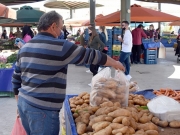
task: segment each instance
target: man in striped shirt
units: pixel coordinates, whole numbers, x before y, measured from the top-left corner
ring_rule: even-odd
[[[15,70],[13,76],[13,87],[15,94],[15,96],[18,101],[18,110],[24,127],[28,135],[59,135],[59,112],[62,106],[63,102],[65,98],[66,90],[66,79],[68,64],[89,64],[111,66],[115,68],[115,69],[124,70],[123,65],[119,62],[114,60],[108,56],[96,50],[87,48],[87,49],[76,45],[66,40],[62,39],[57,39],[60,34],[63,25],[63,21],[62,16],[54,11],[46,13],[40,18],[38,28],[39,33],[31,40],[22,47],[19,51],[16,64],[15,65]]]

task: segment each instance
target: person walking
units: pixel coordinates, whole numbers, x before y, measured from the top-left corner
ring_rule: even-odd
[[[129,22],[127,21],[123,21],[122,23],[122,27],[126,28],[125,29],[124,31],[124,35],[123,39],[120,35],[118,38],[121,43],[122,41],[122,49],[120,54],[120,58],[119,61],[124,64],[125,68],[126,68],[125,73],[126,76],[129,81],[132,78],[129,73],[130,73],[130,58],[132,47],[132,35],[130,30],[129,29]]]
[[[99,36],[94,27],[89,27],[89,36],[90,36],[88,44],[89,47],[96,50],[100,50],[102,52],[105,46],[105,44],[100,40]],[[92,63],[90,66],[90,70],[93,74],[94,77],[98,72],[99,65],[96,65]]]
[[[139,25],[137,25],[139,26],[132,31],[133,43],[132,54],[133,52],[133,61],[135,64],[139,64],[140,62],[141,48],[142,42],[142,38],[147,38],[147,36],[144,32],[143,29],[143,25],[141,24]]]
[[[111,66],[118,70],[125,70],[124,66],[119,62],[114,60],[108,56],[97,50],[92,49],[88,48],[84,48],[76,45],[66,40],[61,40],[57,38],[60,34],[63,24],[63,19],[61,15],[54,11],[44,13],[41,17],[38,24],[38,29],[39,33],[32,39],[22,47],[19,51],[16,62],[12,80],[15,97],[18,103],[18,110],[22,123],[27,135],[58,135],[60,126],[59,117],[59,112],[62,107],[66,94],[66,86],[67,78],[68,64],[78,64],[87,63],[97,65],[102,65]]]

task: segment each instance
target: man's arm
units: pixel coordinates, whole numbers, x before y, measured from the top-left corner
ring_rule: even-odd
[[[145,38],[147,38],[147,36],[143,30],[141,30],[141,36]]]
[[[105,46],[103,42],[102,42],[98,36],[97,37],[96,35],[95,40],[98,40],[96,41],[100,44],[100,48],[102,52]]]
[[[80,46],[77,46],[73,44],[70,44],[67,40],[66,44],[67,43],[64,47],[65,47],[64,50],[66,50],[67,53],[71,53],[67,58],[66,56],[66,61],[68,61],[64,63],[69,64],[76,64],[80,65],[83,64],[87,64],[100,65],[111,66],[118,70],[126,71],[125,70],[125,69],[123,65],[118,61],[116,61],[105,54],[97,50],[92,49],[88,48],[84,48]]]
[[[18,100],[18,96],[19,90],[17,89],[21,88],[21,80],[22,82],[21,77],[21,73],[19,65],[19,58],[18,60],[19,56],[18,56],[15,66],[15,68],[12,79],[13,88],[16,100]]]

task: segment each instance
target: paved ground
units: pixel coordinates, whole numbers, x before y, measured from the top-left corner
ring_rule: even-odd
[[[179,66],[176,62],[177,57],[174,56],[174,52],[172,48],[171,49],[167,49],[166,59],[159,60],[157,65],[133,65],[131,68],[131,74],[133,78],[134,81],[137,81],[141,90],[152,88],[155,89],[163,88],[167,88],[180,89],[179,80],[180,82],[180,76],[178,76],[180,73],[180,63]],[[92,77],[92,75],[85,72],[88,68],[71,65],[69,66],[68,75],[68,79],[67,94],[77,94],[83,92],[81,91],[86,91],[90,92],[90,87],[86,84],[90,83],[90,81]],[[10,135],[16,116],[16,103],[15,99],[11,98],[0,98],[0,108],[1,106],[0,113],[0,135]],[[172,132],[165,135],[175,134],[176,133]]]

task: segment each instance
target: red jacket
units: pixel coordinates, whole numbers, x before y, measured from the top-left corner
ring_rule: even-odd
[[[142,43],[142,37],[147,38],[147,36],[143,30],[144,29],[139,28],[135,28],[132,32],[133,41],[133,45],[141,45]]]

